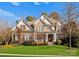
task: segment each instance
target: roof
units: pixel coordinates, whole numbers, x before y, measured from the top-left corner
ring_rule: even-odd
[[[11,30],[13,31],[18,27],[19,29],[20,25],[25,25],[25,27],[27,30],[28,31],[33,31],[32,27],[28,24],[22,20],[20,20],[20,22]]]
[[[40,21],[45,24],[48,25],[53,25],[51,23],[45,15],[42,15],[34,24],[34,25],[38,23]]]
[[[31,21],[25,22],[24,21],[22,18],[18,23],[12,30],[13,32],[16,28],[17,26],[19,29],[20,25],[25,25],[28,32],[29,30],[32,31],[33,31],[33,28],[31,26],[33,23],[33,26],[39,22],[39,21],[45,25],[48,26],[52,26],[56,23],[60,26],[61,25],[60,21],[56,21],[55,19],[51,20],[51,18],[46,17],[48,16],[43,15],[36,21],[37,20],[33,21],[29,22]]]
[[[58,24],[56,25],[61,25],[62,24],[61,21],[53,19],[54,18],[49,18],[49,20],[53,25]]]

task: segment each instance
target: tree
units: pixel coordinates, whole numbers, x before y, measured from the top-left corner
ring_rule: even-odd
[[[0,40],[6,44],[9,44],[11,41],[11,29],[8,25],[7,22],[3,21],[5,20],[0,20],[1,21],[0,25],[1,23],[0,28]]]
[[[51,17],[51,21],[53,24],[55,29],[55,33],[56,32],[59,20],[60,20],[60,15],[56,12],[52,12],[49,16],[50,19]]]
[[[19,37],[18,44],[22,44],[23,40],[23,38],[21,37],[23,33],[22,29],[20,29],[17,27],[16,26],[17,30],[16,33],[19,33]]]
[[[51,17],[51,21],[53,24],[56,32],[57,29],[58,23],[58,22],[60,18],[59,14],[56,12],[52,12],[49,16],[50,19]]]
[[[11,42],[11,28],[6,28],[6,29],[2,31],[1,35],[3,38],[5,44],[10,44]]]
[[[69,26],[71,23],[72,32],[71,32],[73,37],[73,35],[76,35],[77,25],[75,21],[70,21],[72,22],[67,22],[67,23],[63,25],[63,33],[67,34],[68,37],[70,33],[69,32]]]
[[[58,28],[60,25],[59,26],[60,21],[59,23],[60,18],[59,14],[56,12],[52,12],[49,16],[50,19],[49,19],[54,27],[54,31],[55,35],[54,33],[55,39],[56,41],[57,37],[56,39],[56,33],[58,32]]]
[[[78,16],[78,12],[77,5],[76,4],[78,3],[66,3],[65,6],[66,4],[65,8],[65,12],[64,15],[65,15],[63,19],[65,20],[65,26],[64,26],[67,36],[69,36],[69,49],[71,49],[71,37],[73,32],[74,34],[76,27],[76,20]]]
[[[18,22],[20,21],[16,20],[16,24],[18,24]]]
[[[35,20],[35,17],[31,16],[27,16],[26,19],[26,21],[31,21]]]
[[[42,15],[48,16],[48,13],[44,12],[43,11]]]
[[[53,12],[48,16],[51,18],[56,19],[54,20],[59,20],[60,17],[58,13],[57,12]]]

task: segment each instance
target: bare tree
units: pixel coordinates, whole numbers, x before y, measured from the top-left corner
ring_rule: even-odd
[[[10,40],[11,36],[11,28],[10,28],[5,20],[0,20],[0,40],[4,42],[6,44],[8,44]]]
[[[78,12],[79,14],[78,10],[78,6],[77,8],[78,4],[76,3],[68,2],[70,3],[65,3],[66,6],[65,7],[64,19],[65,21],[65,29],[67,34],[69,34],[69,49],[71,49],[71,39],[72,33],[75,31],[72,29],[76,28],[76,20],[78,17]]]

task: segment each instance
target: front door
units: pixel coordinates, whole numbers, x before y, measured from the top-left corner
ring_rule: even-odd
[[[48,34],[48,42],[52,42],[53,40],[53,34]]]

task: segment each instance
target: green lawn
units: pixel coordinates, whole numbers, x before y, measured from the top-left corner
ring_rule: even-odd
[[[73,48],[71,51],[67,48],[69,47],[59,45],[55,45],[53,46],[20,46],[9,48],[0,48],[0,55],[2,53],[6,54],[4,53],[11,54],[18,54],[31,55],[51,55],[64,56],[79,56],[79,49],[77,48]]]

